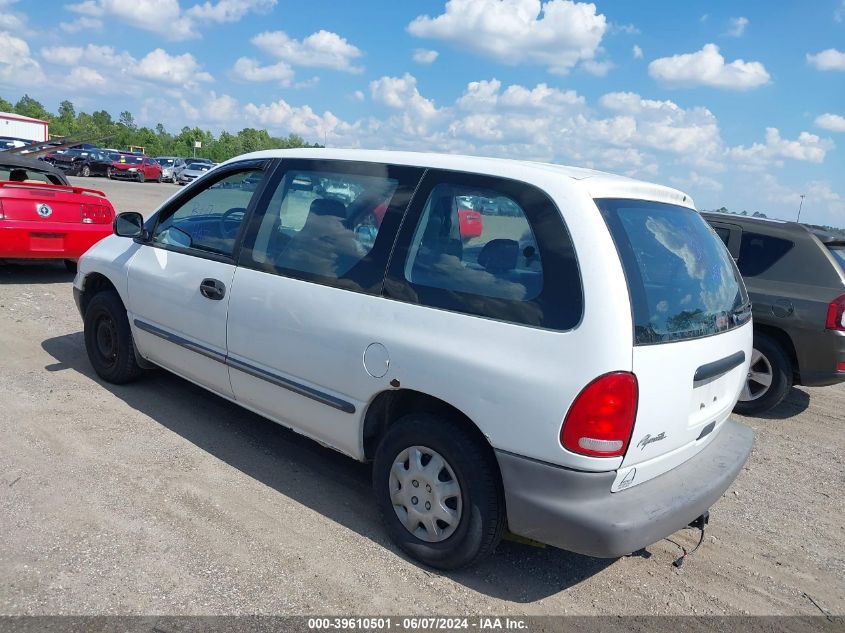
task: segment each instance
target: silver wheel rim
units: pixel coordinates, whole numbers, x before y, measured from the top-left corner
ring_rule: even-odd
[[[453,470],[446,460],[437,452],[425,446],[412,446],[399,453],[395,459],[390,472],[389,483],[390,496],[394,511],[402,524],[412,535],[426,542],[440,542],[450,537],[458,527],[462,514],[462,498],[460,486]]]
[[[771,386],[773,378],[773,372],[771,364],[766,356],[756,349],[753,349],[751,360],[745,383],[740,395],[739,400],[744,402],[748,402],[757,400],[766,394]]]

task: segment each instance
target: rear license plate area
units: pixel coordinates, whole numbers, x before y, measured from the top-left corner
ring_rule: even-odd
[[[40,252],[59,252],[64,250],[65,246],[64,242],[65,234],[61,233],[34,232],[30,234],[30,250]]]

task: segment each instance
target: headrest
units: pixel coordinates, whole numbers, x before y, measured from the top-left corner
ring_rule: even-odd
[[[508,239],[493,239],[484,246],[478,256],[478,264],[490,273],[500,273],[509,271],[516,268],[519,251],[519,244],[516,240]]]
[[[318,216],[333,216],[346,220],[346,208],[344,204],[339,201],[325,198],[319,198],[314,200],[313,200],[310,206],[309,213]]]

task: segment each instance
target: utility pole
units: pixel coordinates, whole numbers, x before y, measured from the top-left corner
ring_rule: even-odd
[[[805,199],[805,194],[800,194],[800,199],[799,207],[798,211],[797,222],[800,222],[800,214],[802,209],[803,203],[804,197]]]

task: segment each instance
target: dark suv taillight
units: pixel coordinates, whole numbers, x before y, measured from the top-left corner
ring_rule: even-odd
[[[832,301],[828,307],[826,323],[826,328],[834,330],[845,331],[845,295],[841,295]]]
[[[636,415],[638,400],[638,384],[634,374],[627,372],[612,372],[599,377],[584,388],[573,403],[560,430],[560,440],[563,447],[572,452],[595,457],[614,457],[624,455],[630,440]]]

